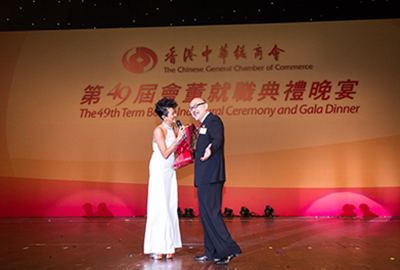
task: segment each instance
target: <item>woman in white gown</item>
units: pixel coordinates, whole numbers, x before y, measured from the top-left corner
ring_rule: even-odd
[[[185,133],[184,128],[174,130],[173,124],[176,122],[176,111],[177,103],[172,99],[164,98],[157,102],[155,110],[156,114],[164,121],[154,129],[152,142],[153,148],[153,153],[150,161],[149,168],[148,199],[147,204],[147,216],[144,241],[144,254],[150,254],[151,259],[161,259],[165,256],[171,260],[176,249],[182,247],[177,209],[178,205],[177,182],[175,169],[173,167],[175,159],[174,153],[177,146]]]

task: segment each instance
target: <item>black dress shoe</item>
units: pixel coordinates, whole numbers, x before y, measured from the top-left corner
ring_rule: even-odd
[[[218,261],[215,261],[215,264],[220,265],[225,265],[229,263],[233,258],[239,256],[239,254],[233,254],[227,257],[222,258]]]
[[[205,256],[207,255],[201,255],[203,256],[198,256],[194,258],[196,261],[208,261],[212,259],[212,258]]]

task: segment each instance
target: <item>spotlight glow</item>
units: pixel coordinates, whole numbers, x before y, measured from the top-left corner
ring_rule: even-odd
[[[352,192],[340,192],[336,193],[332,193],[314,201],[308,208],[305,214],[309,216],[391,216],[391,214],[383,207],[375,201],[364,195]]]

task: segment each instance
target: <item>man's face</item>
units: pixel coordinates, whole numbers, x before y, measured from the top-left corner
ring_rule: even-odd
[[[206,113],[208,108],[208,104],[202,99],[198,98],[194,98],[191,102],[190,105],[189,110],[195,120],[200,121],[202,120]]]

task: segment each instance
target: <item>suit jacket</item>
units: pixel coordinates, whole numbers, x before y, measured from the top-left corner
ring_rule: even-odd
[[[194,172],[194,185],[197,187],[204,184],[208,184],[226,180],[225,177],[224,143],[224,126],[219,116],[209,113],[201,126],[196,145]],[[211,155],[209,159],[205,161],[201,161],[200,158],[203,157],[205,150],[211,142],[212,145],[211,150]]]

